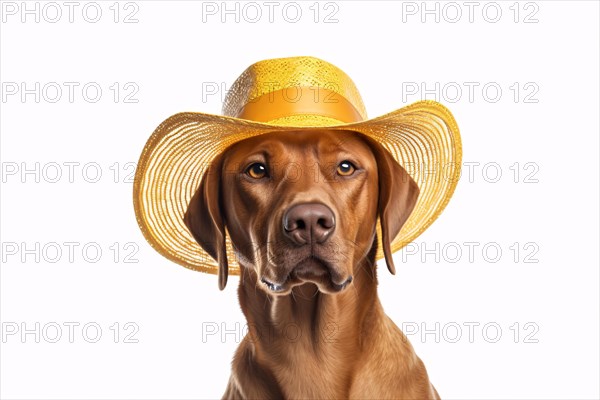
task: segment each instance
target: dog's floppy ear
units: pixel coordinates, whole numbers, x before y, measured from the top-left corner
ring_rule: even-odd
[[[209,255],[218,262],[219,269],[218,272],[219,286],[220,290],[224,289],[226,285],[228,277],[228,265],[226,249],[226,237],[224,219],[221,210],[221,187],[220,183],[221,179],[222,163],[223,158],[221,154],[215,158],[205,173],[197,190],[191,199],[184,217],[184,221],[194,238]]]
[[[405,170],[382,145],[372,140],[369,140],[370,146],[377,161],[379,180],[379,187],[378,210],[382,234],[381,240],[387,266],[391,273],[395,275],[395,266],[392,258],[391,243],[394,239],[410,215],[417,201],[419,193],[419,187],[409,174]]]

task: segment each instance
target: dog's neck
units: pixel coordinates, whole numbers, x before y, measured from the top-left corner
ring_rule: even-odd
[[[281,352],[273,351],[282,345],[301,346],[305,349],[311,349],[315,355],[334,352],[340,355],[357,353],[362,346],[362,342],[369,333],[369,327],[375,325],[373,319],[380,318],[383,314],[377,295],[377,283],[375,263],[375,245],[368,255],[354,269],[353,282],[341,292],[336,294],[327,294],[320,292],[315,284],[307,283],[294,287],[289,295],[281,296],[268,293],[262,285],[253,269],[242,267],[242,275],[238,291],[241,307],[248,323],[248,335],[257,355],[267,359],[271,353],[281,358]]]

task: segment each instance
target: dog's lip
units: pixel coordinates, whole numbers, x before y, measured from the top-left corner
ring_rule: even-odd
[[[270,281],[263,277],[262,276],[261,281],[261,282],[267,286],[272,292],[282,292],[286,290],[285,285],[285,281],[284,284],[280,284],[274,283]]]
[[[316,284],[322,292],[329,293],[341,292],[354,280],[351,274],[340,283],[335,282],[331,274],[330,265],[325,261],[319,258],[311,256],[303,260],[296,265],[280,283],[262,276],[260,280],[271,292],[279,294],[284,294],[288,292],[295,286],[301,285],[308,282]]]
[[[341,291],[347,287],[353,280],[353,278],[351,274],[344,282],[340,284],[336,284],[335,282],[332,282],[332,285],[336,291]]]

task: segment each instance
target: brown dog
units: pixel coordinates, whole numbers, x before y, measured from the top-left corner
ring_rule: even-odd
[[[223,289],[227,280],[227,259],[225,249],[225,227],[230,236],[241,268],[241,278],[238,292],[242,310],[247,319],[249,331],[235,354],[230,381],[223,397],[260,399],[277,398],[351,398],[440,399],[429,380],[425,367],[400,329],[386,316],[378,299],[375,260],[377,247],[376,224],[379,216],[382,230],[382,244],[389,271],[395,273],[390,244],[412,211],[418,196],[418,187],[405,171],[380,144],[357,132],[325,130],[269,133],[235,143],[214,160],[191,201],[184,220],[197,241],[219,264],[219,282]]]

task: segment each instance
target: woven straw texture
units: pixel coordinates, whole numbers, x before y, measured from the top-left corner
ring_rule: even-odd
[[[171,116],[160,125],[147,141],[139,160],[135,177],[133,197],[137,221],[147,241],[161,254],[180,265],[194,270],[217,274],[218,265],[196,242],[182,220],[189,202],[199,185],[203,175],[214,157],[236,142],[269,132],[310,130],[325,126],[329,129],[353,131],[364,134],[381,143],[407,171],[420,187],[420,194],[413,212],[392,243],[392,251],[397,251],[422,233],[440,214],[452,196],[459,178],[462,158],[462,149],[458,127],[451,113],[442,105],[433,101],[421,101],[377,118],[353,123],[344,123],[317,115],[293,115],[262,123],[231,117],[198,113],[182,113]],[[367,116],[357,89],[344,72],[324,61],[310,57],[297,57],[290,59],[276,59],[259,62],[247,69],[233,85],[223,107],[226,115],[236,115],[247,102],[264,94],[265,82],[281,82],[283,87],[270,86],[274,90],[295,85],[317,87],[328,84],[327,88],[341,94],[352,103],[362,116]],[[230,274],[239,275],[240,269],[228,237],[227,250]],[[384,258],[380,246],[376,259]]]
[[[222,109],[223,115],[230,116],[237,116],[240,110],[248,103],[267,93],[287,88],[308,87],[330,90],[339,94],[351,102],[361,115],[363,120],[368,117],[361,97],[354,83],[347,74],[332,64],[314,57],[292,57],[258,62],[249,67],[236,79],[226,97]]]

